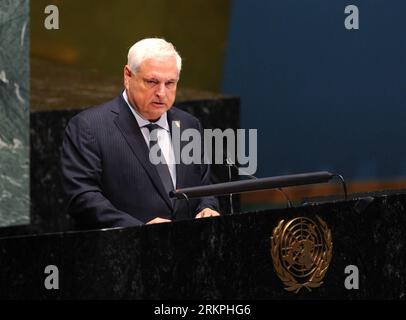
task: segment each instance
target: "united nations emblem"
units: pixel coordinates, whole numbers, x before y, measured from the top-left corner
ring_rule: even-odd
[[[273,231],[271,239],[271,254],[275,270],[278,276],[282,281],[287,291],[298,293],[302,287],[306,287],[310,292],[312,288],[319,287],[326,273],[332,257],[332,239],[331,232],[325,222],[317,216],[318,224],[309,218],[303,217],[295,218],[287,222],[281,220],[278,225]]]

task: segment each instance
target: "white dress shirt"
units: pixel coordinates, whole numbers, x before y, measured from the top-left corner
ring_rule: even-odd
[[[173,184],[176,189],[176,166],[175,157],[172,144],[169,125],[167,119],[167,111],[160,118],[160,119],[154,123],[159,126],[157,137],[158,135],[158,144],[161,149],[169,169]],[[146,125],[150,124],[151,122],[143,117],[130,105],[126,91],[125,89],[122,95],[127,104],[135,118],[140,128],[145,140],[148,147],[149,145],[150,137],[150,133]]]

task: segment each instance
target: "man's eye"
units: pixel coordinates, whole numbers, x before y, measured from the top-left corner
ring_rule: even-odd
[[[153,80],[145,80],[145,82],[149,85],[153,85],[157,84],[157,81]]]

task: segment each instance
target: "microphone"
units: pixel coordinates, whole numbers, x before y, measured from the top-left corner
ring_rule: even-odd
[[[228,168],[229,182],[231,182],[232,181],[231,166],[235,166],[229,158],[230,157],[226,156],[225,157],[226,164]],[[231,215],[234,214],[233,201],[233,195],[231,192],[229,196],[230,206],[230,213]]]
[[[189,187],[175,190],[170,192],[170,197],[180,199],[196,198],[206,196],[216,196],[229,195],[232,193],[241,193],[269,189],[276,189],[286,187],[324,183],[328,182],[335,177],[338,177],[343,185],[345,200],[347,200],[347,190],[344,178],[340,175],[335,173],[331,173],[327,171],[317,171],[297,174],[259,178],[250,175],[252,180],[226,182],[212,185],[206,185],[195,187]],[[293,206],[286,194],[289,207]],[[234,166],[233,162],[229,160],[227,163],[230,166]]]
[[[225,160],[229,169],[229,180],[231,183],[231,166],[238,170],[251,179],[258,179],[257,177],[246,173],[244,170],[236,166],[230,158],[230,157],[227,156]],[[287,208],[291,208],[292,207],[292,203],[285,191],[281,188],[276,188],[278,191],[282,193],[285,198],[287,202]],[[231,214],[233,214],[233,209],[232,194],[230,194],[230,198]]]

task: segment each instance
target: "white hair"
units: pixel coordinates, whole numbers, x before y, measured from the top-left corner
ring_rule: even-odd
[[[147,38],[137,42],[129,49],[128,56],[128,61],[127,63],[133,73],[136,73],[143,62],[148,59],[159,58],[175,57],[178,71],[180,73],[181,70],[182,60],[172,43],[170,43],[163,39],[157,38]]]

